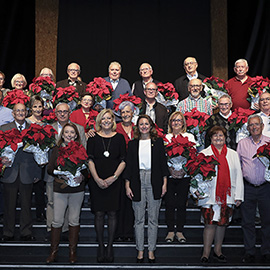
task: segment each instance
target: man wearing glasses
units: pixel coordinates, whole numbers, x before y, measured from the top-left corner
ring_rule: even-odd
[[[158,93],[158,89],[156,84],[152,82],[151,82],[146,85],[144,92],[145,96],[145,101],[143,102],[142,109],[142,114],[146,114],[146,115],[150,116],[154,123],[156,123],[159,128],[163,129],[165,134],[167,132],[168,124],[168,114],[167,110],[165,106],[159,103],[155,99]]]
[[[132,87],[132,91],[135,96],[140,97],[143,101],[145,98],[145,96],[144,91],[147,83],[152,82],[153,82],[156,84],[160,82],[152,78],[153,72],[153,70],[151,65],[147,63],[143,63],[140,67],[139,69],[139,73],[141,77],[141,80],[139,80],[133,83]]]
[[[177,79],[174,84],[175,88],[179,95],[179,101],[180,101],[188,97],[189,96],[188,85],[189,81],[193,79],[199,79],[203,81],[206,77],[203,75],[197,72],[198,64],[195,58],[193,57],[188,57],[184,60],[183,65],[183,67],[186,73],[186,74]]]
[[[188,86],[189,96],[185,99],[179,102],[177,106],[176,111],[180,111],[184,114],[186,112],[190,112],[193,108],[197,108],[198,111],[206,113],[210,115],[212,115],[212,107],[211,102],[205,99],[201,96],[201,91],[203,90],[202,81],[199,79],[193,79],[189,81]]]
[[[79,77],[81,70],[80,71],[80,66],[76,63],[72,63],[68,65],[67,69],[68,79],[67,79],[57,82],[56,87],[56,88],[60,87],[64,88],[70,86],[74,86],[81,97],[85,92],[86,87],[86,83],[82,81],[81,80]]]

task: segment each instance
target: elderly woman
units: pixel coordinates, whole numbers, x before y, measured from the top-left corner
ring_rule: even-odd
[[[125,167],[125,157],[126,147],[124,137],[115,131],[116,127],[115,117],[111,109],[104,109],[98,114],[96,121],[96,136],[88,138],[87,148],[87,152],[89,156],[89,167],[91,174],[90,182],[91,204],[91,209],[95,216],[95,227],[98,243],[97,262],[113,262],[114,258],[113,249],[113,242],[117,225],[117,212],[119,209],[121,182],[121,174]],[[108,242],[106,250],[104,246],[104,218],[106,213],[108,216]]]
[[[166,209],[165,212],[166,221],[168,233],[165,239],[165,241],[169,243],[174,241],[174,237],[181,243],[185,243],[186,239],[183,233],[183,228],[185,223],[186,213],[186,204],[188,196],[190,177],[185,173],[183,169],[179,170],[175,169],[169,159],[168,163],[170,174],[171,174],[168,180],[167,191],[165,198]],[[175,137],[181,134],[183,137],[187,137],[190,141],[196,143],[193,135],[186,132],[187,128],[185,118],[181,112],[173,112],[169,119],[168,128],[168,133],[165,138],[170,142],[172,137],[175,136]],[[175,219],[175,209],[176,211],[176,222]],[[176,235],[175,232],[175,223],[176,225]]]
[[[236,151],[226,147],[225,141],[227,132],[223,127],[217,126],[213,126],[209,132],[209,135],[211,139],[211,145],[202,151],[206,156],[214,155],[220,164],[216,166],[216,175],[210,182],[209,193],[209,197],[199,199],[198,204],[201,208],[202,219],[204,222],[205,226],[203,234],[204,247],[201,259],[201,263],[209,263],[209,257],[213,240],[214,240],[214,250],[213,257],[216,261],[225,263],[227,261],[225,256],[222,253],[222,245],[225,233],[226,226],[230,224],[234,206],[238,207],[243,200],[243,179],[239,157]]]
[[[26,95],[28,91],[29,90],[24,90],[25,86],[26,88],[27,82],[25,78],[23,74],[18,73],[16,74],[12,77],[11,84],[12,88],[18,90],[23,90]]]
[[[144,259],[144,231],[146,208],[146,204],[148,209],[148,263],[155,263],[155,256],[154,252],[156,248],[158,225],[158,219],[161,202],[161,198],[165,195],[167,188],[167,177],[169,174],[163,141],[161,138],[158,138],[154,123],[148,115],[140,115],[137,122],[134,134],[134,140],[130,141],[128,145],[127,166],[124,176],[126,180],[126,194],[131,199],[135,217],[135,224],[136,248],[138,252],[137,257],[137,263],[142,263]]]
[[[3,87],[3,86],[5,82],[5,75],[1,70],[0,72],[0,90],[3,94],[3,96],[4,98],[9,90],[10,92],[10,89],[7,89]]]
[[[75,124],[71,123],[68,123],[63,126],[57,146],[53,149],[47,169],[49,174],[54,176],[54,188],[53,193],[54,209],[52,226],[51,231],[51,251],[49,256],[45,262],[50,263],[56,261],[62,228],[66,210],[69,209],[68,221],[69,225],[69,259],[70,263],[75,263],[77,260],[76,250],[78,241],[80,226],[79,220],[80,216],[81,207],[84,197],[85,184],[84,177],[80,172],[80,176],[76,177],[75,180],[79,185],[74,187],[65,184],[65,179],[54,174],[54,172],[57,168],[57,161],[59,154],[59,148],[67,146],[70,141],[75,141],[81,144],[79,132]]]

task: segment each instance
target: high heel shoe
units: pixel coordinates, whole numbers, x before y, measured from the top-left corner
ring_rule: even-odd
[[[100,245],[98,248],[97,255],[97,262],[100,263],[105,262],[105,249],[104,245]]]
[[[225,257],[223,254],[222,254],[218,256],[214,251],[213,253],[213,258],[219,262],[224,263],[228,262],[227,261],[226,255]]]
[[[111,263],[115,260],[114,259],[113,246],[111,245],[106,247],[106,253],[105,251],[106,257],[106,262]]]
[[[209,259],[207,257],[203,257],[200,259],[201,263],[205,264],[209,263]]]
[[[148,262],[151,263],[155,263],[156,259],[154,258],[152,259],[148,258]]]
[[[139,257],[135,258],[138,260],[135,262],[139,263],[143,263],[144,259],[143,257],[141,258],[137,258]]]

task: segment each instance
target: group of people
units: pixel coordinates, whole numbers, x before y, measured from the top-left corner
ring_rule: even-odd
[[[79,218],[86,184],[90,187],[91,210],[95,216],[94,224],[98,243],[97,262],[114,262],[113,243],[115,239],[131,241],[135,235],[137,253],[136,262],[140,263],[144,262],[144,230],[146,211],[148,218],[148,263],[154,263],[157,237],[159,212],[161,200],[165,199],[167,232],[165,241],[169,243],[175,240],[184,244],[187,240],[184,234],[187,201],[191,177],[182,169],[175,169],[166,154],[163,139],[158,136],[156,126],[163,129],[169,142],[178,136],[185,137],[196,146],[196,139],[193,134],[187,132],[187,126],[184,114],[194,108],[211,116],[207,121],[207,130],[202,151],[206,156],[214,155],[218,161],[216,175],[209,183],[208,197],[203,197],[197,192],[198,204],[201,208],[201,220],[205,225],[203,235],[204,247],[200,262],[209,263],[211,248],[214,240],[213,259],[219,262],[227,262],[226,256],[221,252],[226,227],[231,221],[235,206],[241,209],[245,252],[243,262],[254,262],[256,250],[255,214],[257,206],[260,212],[262,237],[261,253],[265,262],[270,262],[270,200],[269,196],[270,184],[265,178],[265,167],[258,159],[253,157],[259,147],[270,141],[269,127],[270,101],[270,93],[266,92],[261,94],[258,105],[259,112],[254,112],[238,134],[230,126],[228,119],[234,107],[250,108],[250,103],[246,104],[247,90],[250,84],[247,60],[238,59],[235,64],[236,76],[228,81],[228,93],[219,98],[217,107],[214,114],[212,104],[201,95],[203,88],[202,80],[206,77],[197,72],[198,63],[194,57],[187,57],[183,64],[186,74],[175,81],[175,87],[179,95],[179,101],[174,112],[168,112],[167,108],[156,100],[158,92],[157,81],[153,79],[153,68],[147,63],[143,63],[139,69],[141,80],[135,82],[131,88],[127,80],[120,77],[121,65],[117,62],[112,62],[109,66],[109,76],[104,78],[114,89],[111,99],[106,102],[106,108],[98,111],[92,109],[96,99],[92,94],[85,92],[86,85],[80,78],[80,66],[72,62],[67,69],[68,79],[56,83],[56,87],[74,86],[81,97],[80,109],[72,112],[67,103],[59,103],[55,108],[55,115],[57,119],[52,125],[56,132],[57,145],[49,152],[49,163],[43,168],[37,165],[32,154],[19,149],[11,167],[7,167],[1,179],[5,204],[2,241],[14,241],[16,200],[19,192],[21,203],[20,228],[20,238],[23,242],[36,240],[32,234],[31,200],[33,185],[38,198],[44,197],[43,179],[46,183],[47,206],[46,211],[47,229],[51,236],[51,251],[46,263],[56,262],[61,232],[69,232],[69,259],[71,264],[77,261],[76,249],[80,230]],[[28,110],[24,104],[19,103],[11,110],[2,106],[2,100],[8,89],[3,88],[4,74],[0,71],[0,131],[6,131],[15,128],[21,131],[28,128],[33,123],[44,125],[41,120],[44,108],[43,100],[38,96],[31,97],[29,111],[31,115],[27,118]],[[88,167],[75,177],[76,186],[68,186],[66,178],[56,173],[59,154],[72,140],[86,148],[88,159]],[[116,116],[113,110],[113,101],[125,93],[141,97],[143,102],[140,115],[134,115],[134,104],[130,101],[124,101],[119,105],[120,115]],[[17,74],[12,86],[18,89],[24,89],[27,83],[23,75]],[[95,129],[85,133],[84,126],[90,114],[96,116]],[[106,246],[104,241],[105,215],[108,219],[108,240]],[[45,67],[39,75],[54,78],[52,71]],[[10,161],[4,156],[1,161],[7,166]],[[44,204],[41,200],[37,205]]]

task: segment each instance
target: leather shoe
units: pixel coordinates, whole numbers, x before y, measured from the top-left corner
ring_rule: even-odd
[[[143,263],[144,259],[142,256],[142,258],[138,258],[137,256],[137,261],[135,262],[139,263]]]
[[[27,235],[25,236],[21,236],[20,239],[22,241],[34,241],[37,239],[33,236],[31,235]]]
[[[12,241],[14,240],[14,236],[10,237],[12,236],[7,236],[3,235],[1,239],[1,241],[5,242]]]
[[[200,262],[204,264],[209,263],[209,259],[207,257],[203,257],[199,260],[202,261]]]
[[[242,260],[243,263],[254,263],[255,261],[255,256],[250,254],[246,254]]]
[[[222,254],[218,256],[214,251],[213,256],[213,258],[219,262],[224,263],[228,262],[227,261],[226,257]]]
[[[155,258],[153,259],[148,258],[148,262],[151,263],[155,263],[156,258],[155,260]]]

